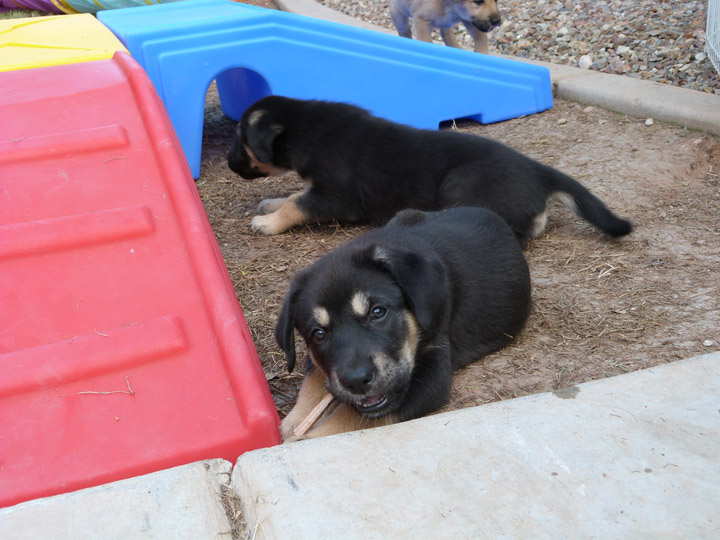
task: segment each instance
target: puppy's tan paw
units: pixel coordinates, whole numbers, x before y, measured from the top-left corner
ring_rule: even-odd
[[[288,228],[282,221],[278,219],[277,212],[276,213],[253,217],[251,221],[251,230],[256,233],[267,235],[277,235],[287,230]]]
[[[296,193],[283,201],[275,212],[260,216],[255,216],[251,221],[251,228],[255,232],[267,235],[275,235],[288,230],[294,226],[302,224],[308,221],[307,216],[296,206],[296,201],[303,193]]]
[[[265,199],[260,202],[257,207],[257,211],[263,214],[268,214],[273,213],[279,209],[286,200],[286,198],[274,198],[272,199]]]
[[[281,421],[280,428],[281,437],[283,442],[291,442],[302,439],[304,437],[297,437],[292,434],[299,423],[300,423],[298,419],[294,419],[291,415]]]

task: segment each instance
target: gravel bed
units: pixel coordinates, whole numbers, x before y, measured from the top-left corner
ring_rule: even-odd
[[[708,58],[705,47],[707,0],[688,0],[660,2],[656,0],[500,0],[499,5],[504,24],[490,33],[490,51],[532,59],[568,65],[665,83],[720,95],[720,77]],[[385,0],[318,0],[324,5],[378,26],[394,29]],[[471,46],[471,40],[462,28],[458,26],[457,33],[463,45]]]

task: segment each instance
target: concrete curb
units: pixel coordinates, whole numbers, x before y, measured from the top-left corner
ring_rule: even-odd
[[[42,539],[65,540],[179,540],[230,539],[231,526],[220,502],[221,486],[228,483],[232,464],[222,459],[204,461],[52,497],[37,499],[0,510],[0,536],[6,540],[33,540]]]
[[[443,414],[381,428],[298,442],[250,452],[240,457],[232,474],[232,486],[240,494],[245,520],[257,539],[351,539],[426,538],[441,539],[478,538],[709,538],[718,534],[717,503],[720,498],[720,467],[717,444],[720,439],[720,351],[708,355],[543,394],[537,394]]]
[[[648,118],[678,124],[683,127],[709,132],[720,136],[720,96],[654,82],[635,79],[629,77],[591,71],[573,67],[546,63],[532,62],[547,66],[550,70],[554,94],[560,98],[598,106],[635,117]],[[523,61],[527,60],[514,58]]]
[[[294,539],[479,538],[709,538],[717,534],[716,502],[720,499],[720,468],[716,441],[720,439],[720,351],[706,355],[560,390],[427,417],[400,424],[257,450],[241,455],[232,473],[231,486],[239,496],[249,530],[256,539]],[[34,500],[0,510],[2,539],[113,540],[138,539],[169,540],[230,538],[231,527],[219,500],[231,474],[231,463],[217,458],[53,497]]]
[[[550,70],[554,95],[559,98],[598,106],[614,111],[642,118],[647,118],[674,123],[684,127],[720,135],[720,96],[664,84],[555,64],[504,55],[498,55],[504,58],[545,66]],[[391,34],[395,32],[356,19],[326,7],[312,0],[275,0],[276,4],[283,10],[299,14]]]

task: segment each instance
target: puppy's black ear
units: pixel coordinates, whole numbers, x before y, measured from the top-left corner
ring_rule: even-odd
[[[386,224],[389,226],[411,226],[416,225],[425,221],[428,219],[428,213],[419,210],[411,209],[406,209],[399,212]]]
[[[247,144],[258,160],[264,163],[272,162],[274,157],[274,144],[278,136],[284,132],[283,127],[272,118],[269,113],[264,113],[261,111],[253,111],[248,118],[248,123],[246,131]]]
[[[302,290],[302,286],[303,280],[301,275],[297,275],[293,280],[291,284],[289,293],[285,297],[282,308],[275,327],[275,338],[278,344],[285,352],[288,371],[293,372],[295,365],[296,357],[294,331],[296,316],[296,306],[298,298]]]
[[[390,273],[402,291],[406,301],[421,328],[426,331],[431,331],[441,325],[446,315],[449,298],[446,269],[440,260],[434,257],[405,250],[380,246],[372,246],[367,253],[374,262]]]

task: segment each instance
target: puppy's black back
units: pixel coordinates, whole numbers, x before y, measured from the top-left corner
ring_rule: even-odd
[[[424,214],[427,218],[413,224],[404,224],[412,220],[413,212],[402,212],[386,227],[385,232],[393,243],[400,243],[413,249],[432,250],[438,254],[447,272],[448,300],[451,305],[447,331],[451,343],[453,368],[457,369],[507,344],[523,327],[531,308],[530,278],[528,266],[521,249],[508,225],[494,213],[482,208],[462,207],[450,210]]]
[[[424,137],[416,137],[418,130],[373,116],[363,109],[345,104],[319,101],[300,102],[301,115],[292,121],[294,137],[289,141],[293,166],[301,177],[309,177],[318,190],[327,193],[331,190],[347,202],[351,202],[358,221],[380,224],[385,223],[401,209],[437,210],[437,183],[442,167],[432,155],[437,151],[435,142]],[[318,154],[317,148],[328,149]]]
[[[575,180],[518,152],[503,144],[483,137],[446,130],[422,130],[376,117],[363,109],[344,103],[293,99],[272,95],[253,104],[244,115],[243,122],[262,111],[263,125],[272,125],[280,134],[272,141],[272,162],[281,167],[294,169],[312,185],[310,191],[295,202],[308,219],[377,223],[385,223],[398,211],[409,208],[429,211],[460,206],[482,206],[495,212],[509,224],[522,245],[543,231],[547,200],[553,195],[575,212],[603,231],[613,236],[621,236],[633,230],[629,222],[614,215],[601,201]]]

